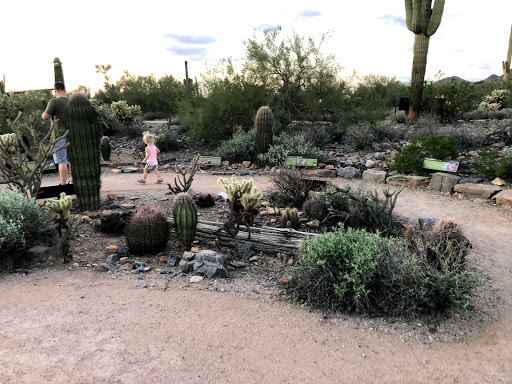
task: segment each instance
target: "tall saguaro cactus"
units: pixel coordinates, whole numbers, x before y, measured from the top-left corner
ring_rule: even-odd
[[[54,61],[54,75],[55,83],[60,82],[61,82],[64,84],[65,84],[64,79],[62,63],[58,57],[55,57],[53,63]]]
[[[502,62],[503,68],[503,81],[508,81],[510,76],[511,59],[512,53],[512,24],[511,26],[511,30],[510,34],[508,50],[507,55],[507,60]]]
[[[405,0],[406,20],[406,24],[408,29],[415,34],[414,53],[411,80],[410,94],[409,101],[410,105],[408,119],[410,124],[414,124],[418,119],[421,108],[424,78],[425,76],[430,36],[434,34],[440,25],[444,8],[445,0],[435,0],[432,8],[433,0]]]
[[[100,200],[100,127],[96,110],[85,95],[81,94],[75,94],[70,100],[68,110],[69,148],[68,150],[71,166],[72,175],[78,202],[81,210],[94,210],[98,209]]]

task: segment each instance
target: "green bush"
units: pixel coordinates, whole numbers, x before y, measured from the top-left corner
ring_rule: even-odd
[[[50,227],[51,221],[48,210],[39,206],[34,199],[29,199],[23,194],[16,192],[12,192],[0,191],[0,268],[5,269],[9,269],[14,265],[21,264],[24,260],[23,251],[35,241],[40,233],[44,231]]]
[[[48,102],[52,98],[46,92],[38,91],[26,91],[28,92],[5,94],[0,94],[0,134],[12,133],[8,127],[7,120],[15,120],[19,112],[23,112],[24,115],[29,115],[36,112],[39,116],[44,110]],[[41,120],[40,124],[42,128],[44,123]]]
[[[274,165],[278,165],[284,163],[287,157],[292,155],[304,156],[316,158],[321,162],[325,156],[325,152],[306,140],[303,135],[298,134],[296,135],[292,135],[285,133],[283,133],[274,138],[274,144],[271,145],[267,153],[258,155],[258,159],[264,162]]]
[[[110,106],[99,101],[94,98],[91,102],[95,108],[98,114],[98,120],[102,129],[102,135],[107,136],[111,136],[119,131],[119,122],[116,116],[113,112]]]
[[[507,152],[507,156],[503,156],[499,151],[495,149],[490,149],[492,150],[484,151],[481,153],[479,158],[475,159],[474,164],[475,169],[481,174],[490,178],[498,177],[502,177],[510,171],[511,164]]]
[[[424,151],[415,143],[411,143],[403,148],[401,152],[395,159],[392,165],[393,169],[402,174],[415,173],[421,173],[423,170]]]
[[[452,137],[441,135],[436,136],[428,136],[420,139],[419,141],[421,146],[429,157],[440,160],[445,160],[449,158],[454,159],[458,157],[456,149],[457,140]]]
[[[161,152],[175,151],[179,149],[179,145],[176,134],[174,132],[164,131],[166,132],[159,133],[155,135],[155,144]]]
[[[221,157],[232,162],[238,162],[248,160],[252,162],[256,160],[255,137],[255,131],[253,128],[247,132],[244,131],[241,126],[238,126],[232,138],[223,142],[220,147]]]
[[[481,280],[477,275],[460,269],[438,268],[433,266],[428,262],[425,247],[418,236],[415,240],[418,247],[413,247],[405,239],[380,237],[378,233],[372,234],[363,230],[345,229],[341,226],[330,233],[325,233],[303,243],[301,247],[303,258],[298,266],[294,268],[294,275],[289,283],[284,284],[284,291],[291,300],[324,310],[343,311],[352,311],[373,315],[387,315],[407,317],[421,313],[434,314],[453,307],[466,308],[469,304],[469,297]]]

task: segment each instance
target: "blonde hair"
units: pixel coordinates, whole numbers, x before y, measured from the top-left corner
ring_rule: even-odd
[[[147,131],[143,133],[143,142],[147,145],[153,145],[154,143],[154,136],[149,132]]]

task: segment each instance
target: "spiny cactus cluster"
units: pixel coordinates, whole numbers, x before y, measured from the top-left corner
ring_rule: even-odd
[[[135,255],[154,254],[158,253],[164,250],[168,241],[170,233],[170,225],[164,212],[156,206],[144,205],[138,208],[131,218],[126,228],[126,239],[129,252]]]
[[[299,229],[300,225],[298,212],[296,208],[287,208],[282,212],[281,225],[284,228],[291,228],[296,230]]]
[[[258,154],[266,153],[273,141],[273,133],[274,119],[273,114],[271,110],[268,106],[261,106],[257,112],[255,119],[255,131],[256,133],[255,138],[256,150]]]
[[[98,209],[100,200],[100,156],[99,152],[100,144],[100,124],[98,120],[97,112],[86,96],[81,94],[76,94],[70,98],[68,113],[68,123],[70,147],[69,152],[70,161],[72,165],[71,169],[79,206],[81,210],[94,210]]]
[[[72,204],[72,200],[70,196],[67,196],[65,192],[61,192],[59,200],[54,199],[45,201],[45,206],[49,208],[53,212],[57,214],[57,221],[63,223],[67,221],[69,217]]]
[[[232,175],[231,184],[227,179],[221,178],[217,182],[228,195],[230,201],[237,201],[245,212],[254,209],[261,200],[262,194],[258,187],[253,185],[253,180],[244,180],[240,183],[238,182],[235,175]]]
[[[15,133],[8,133],[10,134],[6,134],[0,135],[0,144],[6,151],[10,153],[14,153],[16,150],[16,144],[17,140],[16,135]]]
[[[195,236],[197,224],[197,211],[188,193],[183,192],[176,195],[174,206],[173,213],[177,236],[186,249],[189,249]]]
[[[101,154],[104,161],[108,161],[110,160],[111,152],[111,144],[110,140],[108,136],[103,136],[100,141],[100,144]]]

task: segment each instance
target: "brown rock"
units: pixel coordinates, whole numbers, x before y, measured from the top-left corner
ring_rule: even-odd
[[[502,178],[497,177],[492,181],[492,184],[498,186],[503,186],[507,184],[501,179]]]
[[[195,247],[191,247],[191,252],[197,253],[198,251],[199,253],[199,248],[194,246]]]
[[[512,208],[512,190],[504,190],[495,195],[494,198],[497,204],[500,204],[510,208]]]
[[[287,283],[291,281],[292,280],[292,276],[290,275],[285,275],[283,276],[279,279],[280,284],[281,283]]]
[[[120,267],[124,270],[129,270],[133,269],[133,265],[131,263],[128,263],[124,264]]]
[[[117,253],[119,248],[117,245],[110,245],[106,247],[105,252],[106,256]]]
[[[107,198],[110,200],[117,201],[118,199],[118,195],[116,194],[107,194]]]
[[[166,256],[160,256],[159,259],[160,262],[163,263],[167,263],[168,259],[168,257]]]
[[[113,169],[112,168],[111,173],[116,174],[121,174],[122,172],[122,170],[118,169]]]

